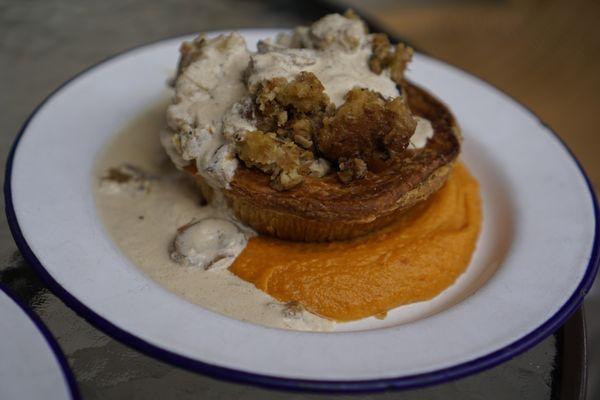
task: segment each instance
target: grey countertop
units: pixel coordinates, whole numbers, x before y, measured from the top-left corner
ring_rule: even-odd
[[[254,27],[288,27],[311,20],[323,14],[317,3],[309,5],[291,1],[219,1],[195,0],[86,2],[62,0],[2,1],[0,5],[0,127],[0,161],[4,164],[12,141],[29,114],[50,92],[79,71],[117,52],[165,37],[214,29]],[[182,370],[151,358],[112,339],[83,320],[51,293],[35,275],[18,251],[9,232],[5,216],[0,214],[0,282],[5,284],[40,315],[60,344],[74,373],[84,399],[109,398],[196,398],[221,399],[238,397],[269,399],[327,398],[326,395],[291,394],[225,382]],[[407,392],[391,392],[369,395],[363,398],[443,399],[452,398],[470,399],[489,398],[506,399],[547,399],[551,397],[557,353],[557,338],[553,335],[528,352],[506,363],[477,375],[446,384]]]

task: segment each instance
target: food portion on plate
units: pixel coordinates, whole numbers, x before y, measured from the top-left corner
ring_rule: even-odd
[[[201,37],[181,45],[179,62],[173,83],[174,95],[166,113],[166,130],[162,118],[164,106],[160,105],[125,129],[100,157],[98,166],[101,176],[96,198],[104,222],[121,250],[148,275],[176,294],[204,307],[240,319],[269,326],[308,330],[332,330],[337,323],[371,317],[384,318],[387,311],[402,305],[433,298],[449,286],[466,270],[476,245],[482,219],[478,184],[458,159],[462,139],[458,125],[448,108],[431,94],[404,78],[413,50],[402,44],[392,45],[385,34],[369,33],[363,21],[351,13],[327,15],[311,25],[259,41],[256,53],[249,50],[243,37],[235,32],[211,38]],[[169,158],[168,162],[150,133],[161,130],[160,141]]]

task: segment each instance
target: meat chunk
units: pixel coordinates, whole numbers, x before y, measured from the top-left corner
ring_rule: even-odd
[[[344,162],[344,170],[357,170],[357,161],[346,161],[360,159],[370,168],[377,165],[398,153],[402,152],[408,146],[410,138],[414,132],[416,123],[408,107],[400,96],[388,102],[377,93],[367,89],[355,88],[347,93],[344,104],[339,107],[334,115],[324,118],[323,126],[316,136],[318,151],[329,160],[339,162],[340,170]],[[365,174],[350,174],[344,173],[342,180],[348,180],[347,175],[353,179],[361,177]]]

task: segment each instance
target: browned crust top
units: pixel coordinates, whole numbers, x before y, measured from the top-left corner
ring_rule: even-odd
[[[407,81],[403,88],[406,94],[408,103],[413,114],[428,119],[432,124],[435,133],[423,149],[405,151],[402,157],[398,157],[391,166],[382,171],[376,173],[369,171],[364,179],[356,180],[346,184],[341,183],[334,173],[319,179],[307,177],[301,185],[286,191],[278,191],[270,187],[270,177],[257,169],[247,167],[241,162],[230,185],[230,189],[225,191],[226,196],[240,198],[259,207],[289,213],[307,218],[316,218],[328,220],[352,219],[357,221],[373,219],[382,214],[386,214],[398,208],[406,194],[416,189],[436,170],[455,161],[459,154],[461,137],[457,123],[447,106],[423,89]]]

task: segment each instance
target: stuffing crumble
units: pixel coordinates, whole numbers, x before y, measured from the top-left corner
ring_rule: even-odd
[[[337,109],[334,115],[325,117],[323,123],[323,127],[317,135],[317,143],[319,152],[328,160],[335,160],[339,163],[341,159],[347,160],[360,159],[371,169],[379,160],[387,160],[406,149],[409,143],[410,138],[414,132],[416,125],[411,113],[401,97],[397,97],[392,100],[386,100],[377,93],[367,89],[356,88],[347,93],[345,103]],[[360,173],[356,179],[365,175]]]
[[[304,175],[309,175],[310,164],[314,161],[313,153],[301,148],[288,139],[280,137],[273,132],[253,131],[246,134],[243,140],[238,142],[236,148],[238,157],[248,166],[257,168],[267,174],[271,175],[271,186],[278,190],[287,190],[301,183]]]
[[[276,38],[259,41],[257,53],[250,53],[240,35],[232,34],[210,39],[202,37],[182,44],[175,82],[175,100],[168,113],[168,121],[171,132],[170,140],[164,140],[178,157],[184,166],[191,162],[198,164],[197,172],[226,188],[239,162],[270,175],[272,187],[278,190],[288,190],[302,183],[306,177],[323,177],[332,170],[343,184],[364,178],[369,171],[378,172],[404,151],[417,149],[411,143],[417,124],[401,91],[406,67],[412,56],[412,49],[401,43],[394,47],[385,33],[369,33],[365,23],[351,10],[342,15],[330,13],[310,26],[301,26]]]
[[[391,79],[398,84],[402,84],[406,67],[412,58],[413,53],[413,49],[401,43],[394,47],[390,43],[388,36],[382,33],[375,33],[372,39],[372,54],[369,60],[369,66],[372,71],[377,74],[381,74],[385,69],[389,69]]]
[[[331,113],[334,108],[324,91],[324,87],[315,75],[309,72],[302,72],[290,82],[283,78],[276,78],[262,82],[258,87],[256,93],[256,102],[258,118],[257,127],[264,131],[276,132],[280,137],[289,138],[299,146],[308,150],[314,150],[314,137],[321,128],[323,118],[327,113]]]

